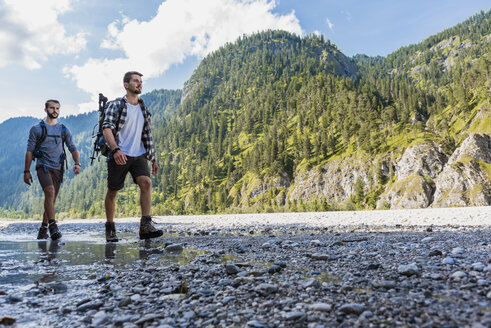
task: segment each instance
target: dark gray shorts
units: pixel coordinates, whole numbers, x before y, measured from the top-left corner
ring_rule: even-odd
[[[125,165],[117,165],[112,157],[108,162],[108,188],[114,191],[119,190],[123,188],[125,179],[128,172],[132,175],[133,180],[136,184],[136,178],[139,176],[146,176],[150,177],[150,172],[147,160],[144,154],[137,157],[131,157],[127,156],[127,161]]]
[[[44,191],[45,187],[47,187],[53,185],[55,189],[55,194],[57,194],[60,188],[63,178],[64,171],[62,170],[58,170],[46,167],[45,169],[43,166],[40,166],[35,168],[37,173],[38,179]]]

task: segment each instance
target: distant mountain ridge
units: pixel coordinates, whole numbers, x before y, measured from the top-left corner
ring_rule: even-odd
[[[160,166],[160,173],[153,178],[153,214],[296,211],[377,208],[405,208],[447,206],[491,205],[491,171],[490,154],[491,114],[491,84],[489,76],[491,61],[491,11],[481,13],[418,44],[401,48],[385,58],[360,55],[349,58],[321,36],[312,35],[301,37],[282,31],[267,31],[248,36],[226,45],[204,58],[181,91],[153,91],[144,97],[153,114],[153,134]],[[68,176],[56,205],[61,216],[70,217],[104,216],[105,163],[99,162],[76,177]],[[4,215],[30,216],[41,211],[40,190],[34,189],[11,198],[0,196],[0,205],[9,209]],[[118,199],[117,216],[133,216],[139,213],[137,188],[128,182]],[[89,123],[97,120],[88,116],[73,119],[79,130],[76,137],[87,161],[90,152]],[[1,124],[0,139],[7,130]]]

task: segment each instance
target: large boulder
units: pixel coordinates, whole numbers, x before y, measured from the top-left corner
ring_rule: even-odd
[[[465,206],[486,206],[491,205],[491,178],[490,174],[491,164],[491,139],[489,135],[485,134],[472,134],[463,141],[460,147],[455,150],[444,169],[435,181],[436,187],[432,207]]]

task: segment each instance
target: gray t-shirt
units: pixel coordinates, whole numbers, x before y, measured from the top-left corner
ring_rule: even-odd
[[[42,154],[41,158],[37,158],[37,162],[36,166],[44,166],[55,169],[61,169],[63,164],[62,157],[63,152],[62,139],[62,124],[58,123],[53,126],[46,124],[47,134],[45,139],[41,144],[39,148]],[[36,144],[36,141],[40,139],[42,135],[42,128],[40,124],[37,124],[30,129],[27,145],[27,151],[34,152]],[[66,127],[65,135],[66,137],[65,142],[70,153],[76,150],[76,146],[74,145],[70,131]]]

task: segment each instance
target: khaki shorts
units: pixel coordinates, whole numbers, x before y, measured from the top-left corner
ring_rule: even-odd
[[[144,154],[137,157],[133,157],[127,156],[127,160],[126,164],[122,165],[117,165],[113,158],[112,158],[107,162],[108,166],[108,189],[115,191],[119,190],[123,188],[125,179],[128,172],[132,175],[133,180],[136,184],[136,178],[140,176],[146,176],[150,177],[150,171],[148,166],[148,162]]]
[[[47,187],[53,185],[55,189],[55,194],[58,194],[61,184],[63,180],[64,171],[41,166],[35,168],[37,173],[38,179],[43,189],[43,190]]]

